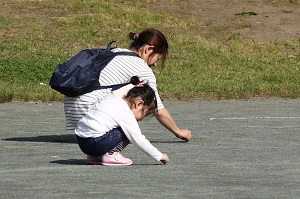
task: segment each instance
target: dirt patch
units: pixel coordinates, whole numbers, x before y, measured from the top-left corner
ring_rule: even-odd
[[[258,40],[296,39],[300,37],[300,0],[225,0],[221,1],[211,0],[188,0],[184,1],[176,0],[171,1],[169,0],[153,0],[151,1],[147,1],[147,7],[155,11],[171,13],[182,18],[194,20],[190,28],[190,29],[194,34],[198,34],[204,37],[224,37],[224,35],[240,35],[246,38]]]

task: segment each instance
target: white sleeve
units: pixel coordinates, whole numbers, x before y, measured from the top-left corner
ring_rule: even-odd
[[[145,153],[151,157],[158,161],[160,161],[162,157],[162,153],[155,147],[151,144],[149,140],[142,134],[138,124],[132,112],[130,111],[123,112],[119,114],[118,121],[118,123],[122,129],[124,133],[130,142]]]

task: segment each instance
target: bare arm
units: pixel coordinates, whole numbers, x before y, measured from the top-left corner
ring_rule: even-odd
[[[163,109],[159,109],[155,116],[158,121],[165,127],[170,131],[177,137],[183,140],[188,141],[192,138],[191,131],[190,131],[186,129],[181,129],[177,126],[175,122],[166,108],[161,108]]]

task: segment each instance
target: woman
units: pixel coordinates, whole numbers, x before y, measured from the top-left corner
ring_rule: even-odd
[[[168,111],[163,104],[158,93],[156,82],[156,78],[151,68],[155,66],[160,59],[164,65],[165,60],[168,53],[168,43],[164,35],[159,31],[155,29],[147,29],[139,33],[130,33],[129,38],[133,40],[130,46],[130,49],[118,48],[113,49],[114,52],[127,51],[136,53],[141,57],[129,56],[117,56],[109,62],[100,74],[99,80],[103,86],[121,84],[130,82],[131,77],[137,76],[141,82],[148,83],[155,92],[158,106],[158,110],[155,115],[158,121],[169,130],[177,137],[188,142],[191,138],[191,132],[186,129],[180,129],[172,118]],[[65,96],[64,101],[64,109],[66,116],[66,127],[67,131],[72,131],[72,134],[77,126],[78,121],[88,112],[88,110],[98,102],[105,98],[113,92],[110,88],[93,91],[83,95],[75,97],[69,97]]]

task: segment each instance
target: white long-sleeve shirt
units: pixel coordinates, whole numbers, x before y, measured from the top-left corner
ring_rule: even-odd
[[[105,68],[101,71],[99,80],[103,86],[118,84],[129,83],[131,76],[137,76],[141,82],[148,82],[150,87],[155,91],[156,99],[157,99],[158,109],[164,108],[163,104],[158,93],[156,82],[156,78],[152,70],[143,59],[133,56],[129,56],[121,55],[115,57],[107,64]],[[107,97],[111,93],[111,89],[104,89],[96,90],[86,94],[76,97],[69,97],[65,96],[64,103],[64,109],[66,117],[66,130],[73,132],[76,127],[78,122],[88,111],[97,102]],[[119,52],[130,51],[127,49],[121,48],[117,48],[112,50],[115,52]]]
[[[145,153],[156,160],[160,161],[162,157],[162,153],[147,140],[145,136],[142,134],[138,124],[133,113],[130,109],[128,105],[121,97],[109,96],[96,104],[83,118],[79,120],[77,128],[74,132],[79,136],[84,138],[93,137],[91,138],[99,137],[105,134],[109,131],[117,127],[121,127],[128,140],[137,147]]]

